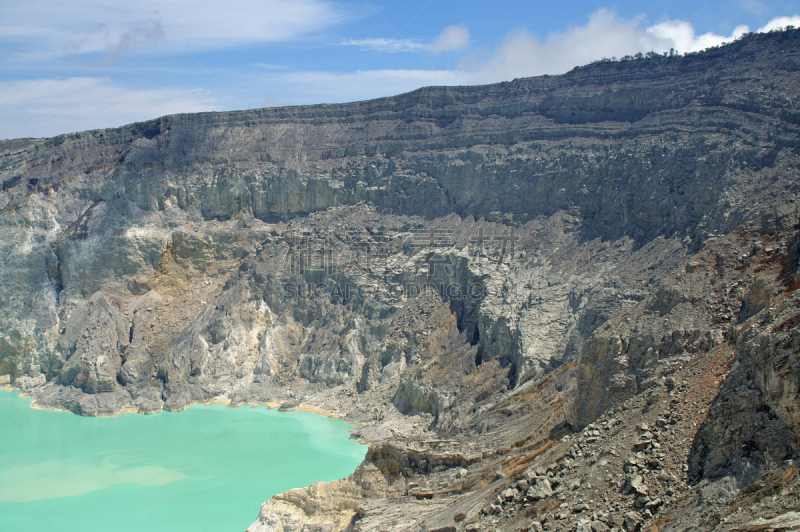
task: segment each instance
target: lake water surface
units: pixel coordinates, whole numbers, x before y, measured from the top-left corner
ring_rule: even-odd
[[[0,531],[41,531],[76,532],[143,531],[242,532],[256,519],[260,504],[275,494],[319,480],[333,480],[348,476],[365,457],[366,447],[356,444],[347,433],[353,427],[342,421],[300,411],[283,413],[262,406],[231,409],[224,405],[196,405],[181,413],[163,412],[153,415],[124,414],[113,418],[87,418],[64,412],[30,409],[31,399],[20,398],[14,393],[0,390]]]

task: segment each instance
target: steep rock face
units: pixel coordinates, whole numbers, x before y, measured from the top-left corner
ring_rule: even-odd
[[[468,326],[481,334],[482,356],[512,360],[520,380],[555,362],[576,357],[582,342],[601,321],[590,316],[575,323],[575,308],[590,281],[564,276],[545,247],[558,248],[564,232],[581,244],[630,238],[632,247],[656,244],[659,236],[700,243],[715,231],[726,232],[752,219],[769,229],[785,227],[796,216],[797,206],[774,178],[796,163],[792,144],[798,136],[791,109],[796,73],[782,70],[760,46],[793,52],[794,33],[771,37],[758,36],[707,56],[651,60],[628,67],[621,64],[593,65],[560,77],[531,79],[478,88],[425,89],[403,96],[355,104],[169,117],[120,129],[10,145],[2,165],[4,220],[13,242],[28,241],[32,251],[9,248],[14,275],[3,275],[6,330],[19,339],[10,346],[19,356],[5,358],[10,371],[24,373],[31,357],[48,356],[58,314],[99,290],[115,301],[126,302],[161,285],[175,286],[177,279],[226,278],[277,221],[365,201],[384,213],[421,216],[423,222],[456,212],[462,220],[482,218],[506,226],[490,236],[508,261],[515,242],[502,237],[549,216],[553,226],[532,239],[558,277],[531,291],[553,306],[526,312],[488,305],[470,310]],[[351,373],[306,357],[302,375],[312,378],[322,367],[335,376],[328,383],[343,383]],[[458,259],[456,279],[432,272],[437,281],[468,283],[477,263]],[[157,367],[180,331],[173,329],[154,350]],[[766,71],[771,78],[769,90],[758,84]],[[467,236],[478,247],[479,233]]]
[[[66,363],[59,373],[58,384],[77,387],[89,393],[111,392],[117,388],[117,376],[121,368],[122,350],[128,346],[130,338],[129,325],[118,308],[109,301],[102,292],[97,292],[86,302],[78,305],[71,313],[67,320],[64,331],[59,341],[59,346],[65,355]]]
[[[749,485],[776,463],[792,458],[800,449],[800,433],[798,421],[798,348],[796,276],[796,236],[791,233],[772,235],[763,241],[761,235],[743,232],[711,241],[679,271],[665,280],[648,299],[600,327],[586,343],[578,370],[578,395],[575,406],[576,421],[582,427],[592,422],[615,403],[663,386],[671,390],[679,385],[673,376],[678,368],[730,352],[729,373],[698,431],[688,462],[690,476],[694,481],[733,475],[741,486]]]
[[[800,448],[800,312],[800,299],[795,291],[797,267],[796,244],[785,257],[780,253],[769,262],[782,262],[786,267],[775,277],[777,267],[758,277],[746,295],[742,310],[745,317],[758,310],[755,314],[734,330],[735,364],[703,426],[698,433],[689,465],[691,474],[696,481],[706,477],[717,478],[733,472],[742,485],[750,485],[766,470],[795,456]]]
[[[313,403],[362,424],[363,437],[378,440],[357,475],[339,486],[321,486],[267,504],[256,529],[311,529],[519,529],[534,515],[558,528],[574,530],[583,508],[559,510],[550,497],[528,499],[526,485],[552,484],[553,495],[613,502],[603,526],[637,528],[688,481],[744,485],[797,454],[797,244],[800,117],[800,31],[755,35],[701,55],[590,65],[561,76],[525,79],[481,87],[429,88],[371,102],[173,116],[116,129],[0,143],[0,339],[0,374],[45,405],[87,415],[178,410],[198,401]],[[648,416],[675,459],[668,463],[651,430],[638,430],[636,416]],[[637,474],[660,496],[627,502]],[[622,428],[633,457],[605,445]],[[633,477],[622,482],[604,469],[612,466]]]

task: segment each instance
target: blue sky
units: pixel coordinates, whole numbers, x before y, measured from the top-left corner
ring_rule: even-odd
[[[645,0],[607,3],[602,0],[562,0],[557,2],[412,0],[402,2],[305,0],[230,0],[223,3],[210,0],[74,0],[67,2],[31,0],[24,2],[3,2],[0,13],[0,138],[39,137],[103,127],[112,127],[174,113],[350,101],[393,95],[429,85],[483,84],[534,75],[562,73],[596,59],[650,51],[693,51],[729,41],[747,31],[761,31],[790,24],[800,27],[800,0],[733,0],[729,1]]]

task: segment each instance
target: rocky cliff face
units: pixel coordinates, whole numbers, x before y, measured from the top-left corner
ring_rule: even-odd
[[[224,397],[236,404],[271,401],[312,404],[361,423],[360,436],[375,443],[364,463],[350,480],[285,494],[264,506],[253,530],[452,530],[517,529],[636,528],[649,519],[678,528],[709,517],[746,485],[766,486],[798,451],[798,243],[800,143],[800,31],[755,35],[701,55],[588,65],[561,76],[525,79],[482,87],[430,88],[371,102],[173,116],[117,129],[0,143],[0,372],[14,385],[35,394],[39,404],[87,415],[109,415],[131,409],[146,413]],[[699,490],[694,507],[678,497],[688,484]],[[789,476],[778,492],[793,494]],[[769,506],[744,517],[767,516]]]

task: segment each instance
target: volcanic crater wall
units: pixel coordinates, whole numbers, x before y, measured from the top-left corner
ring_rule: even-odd
[[[658,378],[645,372],[649,360],[708,350],[729,341],[730,331],[712,329],[710,316],[684,312],[680,326],[629,328],[624,321],[644,307],[663,316],[699,297],[669,276],[717,238],[739,232],[783,235],[797,224],[800,117],[799,31],[752,36],[704,54],[590,65],[568,73],[477,87],[434,87],[369,102],[171,116],[119,128],[0,143],[0,375],[37,395],[40,403],[94,416],[131,408],[150,412],[225,396],[235,402],[283,400],[332,388],[354,396],[351,419],[373,419],[378,404],[392,404],[403,413],[428,412],[448,435],[478,429],[454,414],[473,415],[499,395],[581,359],[574,423],[591,423],[621,395],[639,393]],[[777,373],[740,363],[758,389],[792,384],[786,360]],[[721,467],[705,438],[698,440],[697,474]],[[759,335],[742,331],[735,347],[742,358],[752,357]],[[763,310],[754,291],[743,321]],[[793,335],[768,348],[782,358]],[[795,410],[787,409],[786,424],[796,436]],[[788,392],[774,401],[777,408],[796,396]]]

